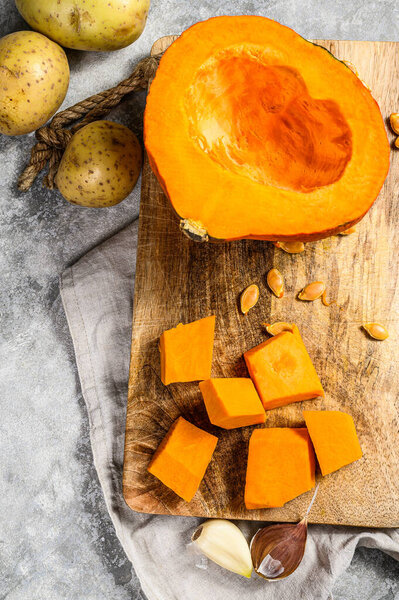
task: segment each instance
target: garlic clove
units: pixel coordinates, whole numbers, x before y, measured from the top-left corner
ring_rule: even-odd
[[[247,541],[239,528],[231,522],[227,520],[217,519],[213,519],[204,522],[195,530],[192,536],[192,541],[204,555],[217,564],[222,567],[245,577],[250,578],[253,570],[251,555]]]
[[[254,568],[256,573],[262,577],[269,580],[276,580],[285,578],[294,572],[297,568],[302,560],[305,549],[307,537],[307,520],[305,519],[296,524],[278,524],[265,527],[257,531],[251,542],[250,549]]]
[[[267,526],[257,531],[251,541],[250,548],[253,565],[256,573],[267,580],[271,581],[283,579],[293,573],[301,563],[305,550],[307,538],[307,526],[308,516],[316,498],[319,487],[319,482],[316,487],[305,515],[299,523],[295,524],[286,523]]]

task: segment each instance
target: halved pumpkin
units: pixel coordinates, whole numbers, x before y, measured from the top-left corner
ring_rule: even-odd
[[[290,29],[264,17],[247,16],[213,18],[195,25],[186,31],[171,45],[162,58],[148,95],[144,123],[145,143],[151,167],[181,220],[181,227],[195,240],[219,239],[316,240],[342,231],[359,221],[369,209],[380,191],[389,167],[389,144],[378,105],[360,79],[344,64],[323,48],[307,41]]]

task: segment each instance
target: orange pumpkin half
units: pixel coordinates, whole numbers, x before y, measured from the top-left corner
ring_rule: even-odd
[[[323,48],[307,41],[292,30],[264,17],[250,16],[215,17],[196,24],[183,33],[168,49],[162,58],[148,95],[144,124],[145,143],[151,167],[181,220],[181,226],[193,239],[215,239],[316,240],[339,232],[353,225],[365,215],[380,191],[389,167],[389,146],[381,113],[369,90],[348,67]]]

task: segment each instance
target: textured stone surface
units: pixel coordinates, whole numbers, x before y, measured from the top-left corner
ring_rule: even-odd
[[[46,191],[37,183],[31,192],[21,195],[15,188],[16,178],[28,155],[33,140],[32,135],[19,138],[0,137],[1,176],[0,181],[0,268],[1,278],[0,301],[1,338],[0,387],[0,482],[0,599],[16,600],[37,599],[118,600],[143,598],[138,581],[117,540],[102,497],[91,456],[87,417],[79,386],[71,343],[58,293],[58,277],[65,267],[138,216],[138,189],[120,206],[105,210],[83,209],[69,205],[58,194]],[[147,28],[141,38],[132,46],[116,53],[87,53],[68,51],[72,77],[64,107],[110,86],[129,74],[133,62],[147,54],[153,41],[162,35],[179,32],[196,21],[217,14],[261,14],[290,25],[306,37],[323,38],[399,40],[399,6],[396,0],[338,0],[332,1],[306,0],[234,1],[224,4],[208,0],[189,1],[153,0]],[[334,600],[399,600],[399,572],[397,562],[377,551],[363,549],[357,552],[350,568],[338,581],[334,593]],[[128,100],[111,116],[140,133],[144,94]],[[26,27],[10,0],[0,0],[0,36]]]

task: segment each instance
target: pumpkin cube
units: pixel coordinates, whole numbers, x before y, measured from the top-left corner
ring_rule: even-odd
[[[163,332],[160,338],[161,370],[161,380],[166,385],[176,382],[188,382],[209,379],[211,374],[215,321],[215,316],[210,316],[184,325],[180,323],[174,328]]]
[[[314,398],[318,396],[324,396],[324,392],[318,376],[301,338],[297,327],[293,332],[285,331],[269,339],[248,351],[244,355],[248,370],[266,410],[285,405],[295,402]]]
[[[148,471],[187,502],[191,500],[196,492],[203,478],[216,446],[218,438],[206,432],[187,421],[183,417],[179,417],[172,425],[156,451],[148,467]]]
[[[214,378],[201,382],[199,385],[204,401],[207,412],[211,423],[225,429],[231,429],[265,422],[265,411],[251,379],[247,378]]]
[[[287,502],[313,488],[315,484],[315,458],[309,435],[306,428],[266,428],[255,430],[250,437],[245,492],[245,505],[249,509],[280,507]]]
[[[313,444],[320,467],[323,476],[333,472],[361,458],[362,453],[352,416],[346,413],[339,411],[303,411],[303,415]]]

